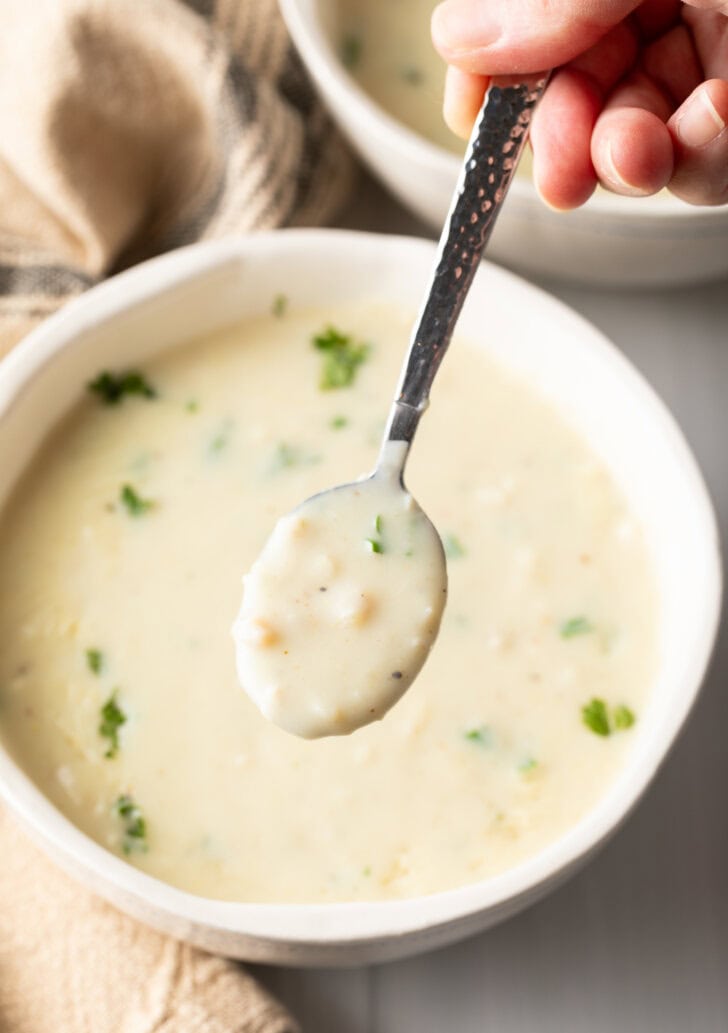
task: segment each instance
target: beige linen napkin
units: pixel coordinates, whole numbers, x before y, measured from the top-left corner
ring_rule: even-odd
[[[275,0],[0,0],[0,355],[62,301],[119,268],[180,244],[258,229],[326,222],[347,195],[351,178],[351,160],[316,99],[293,52]]]
[[[62,302],[117,269],[176,245],[243,231],[326,221],[346,196],[351,178],[351,162],[302,73],[273,0],[0,0],[0,355]],[[87,893],[48,863],[5,811],[0,813],[0,1032],[15,1033],[285,1033],[296,1025],[239,966],[203,954],[144,928]]]
[[[162,936],[128,918],[89,893],[51,865],[29,841],[8,812],[0,808],[0,1030],[4,1033],[296,1033],[297,1026],[284,1011],[241,967]]]

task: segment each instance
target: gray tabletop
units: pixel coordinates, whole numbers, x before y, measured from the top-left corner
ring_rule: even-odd
[[[338,971],[256,968],[257,975],[293,1010],[308,1033],[609,1033],[728,1033],[728,635],[723,627],[711,673],[691,721],[648,794],[624,828],[584,871],[547,899],[499,927],[456,946],[407,961],[363,969]],[[543,285],[603,330],[643,372],[676,415],[702,467],[718,512],[724,542],[728,535],[728,282],[671,291],[601,291],[545,281]],[[365,178],[355,204],[340,220],[340,226],[430,235]]]

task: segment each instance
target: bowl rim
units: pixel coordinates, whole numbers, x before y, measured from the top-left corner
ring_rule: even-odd
[[[328,945],[366,943],[434,929],[496,909],[516,909],[518,902],[567,874],[612,834],[637,802],[668,753],[699,692],[716,636],[720,612],[722,573],[717,522],[710,498],[695,460],[673,417],[640,372],[591,324],[559,300],[502,268],[484,263],[491,284],[519,289],[539,301],[541,308],[568,321],[582,335],[583,345],[619,375],[632,400],[658,425],[688,483],[699,512],[706,563],[705,606],[697,623],[693,652],[685,666],[680,702],[671,710],[659,736],[645,737],[641,751],[633,750],[608,788],[584,817],[541,851],[495,877],[430,895],[386,901],[313,904],[282,904],[231,902],[202,897],[178,889],[135,868],[86,836],[55,808],[0,743],[0,795],[62,866],[81,874],[96,891],[140,916],[163,913],[167,919],[239,937],[257,937],[271,943]],[[308,262],[317,251],[328,250],[354,265],[370,256],[400,262],[416,250],[434,257],[436,244],[423,239],[341,230],[292,229],[195,244],[144,262],[90,289],[29,334],[0,365],[0,420],[34,377],[86,331],[156,295],[231,264],[289,252]]]
[[[369,96],[338,59],[323,27],[318,19],[307,17],[301,0],[277,0],[290,34],[310,73],[321,84],[323,94],[341,95],[354,114],[353,122],[364,126],[364,132],[382,141],[416,167],[435,168],[439,176],[451,178],[454,188],[463,158],[428,139],[396,118]],[[668,192],[638,198],[619,195],[605,190],[597,190],[581,207],[562,213],[542,200],[531,178],[515,176],[509,188],[509,197],[528,203],[537,203],[556,215],[583,218],[621,215],[631,220],[663,221],[667,218],[699,220],[703,223],[728,221],[728,207],[691,205]],[[318,11],[319,0],[311,0],[311,11]]]

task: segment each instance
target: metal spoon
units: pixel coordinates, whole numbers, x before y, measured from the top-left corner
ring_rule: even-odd
[[[405,441],[409,449],[421,416],[427,407],[432,383],[449,344],[464,302],[502,206],[525,145],[533,112],[548,82],[549,73],[529,77],[493,80],[472,134],[462,169],[440,239],[434,272],[406,357],[397,396],[391,409],[383,447],[392,441]]]
[[[242,609],[234,628],[239,681],[267,718],[294,733],[308,738],[347,733],[384,715],[416,677],[436,637],[446,598],[447,576],[444,549],[435,527],[404,488],[404,469],[418,423],[427,406],[430,390],[522,153],[533,112],[547,84],[548,74],[492,81],[474,129],[441,239],[431,283],[412,337],[375,470],[367,478],[318,493],[280,521],[246,579]],[[332,568],[328,574],[321,566],[322,554]],[[378,620],[369,618],[375,605]],[[345,578],[335,576],[345,566]]]

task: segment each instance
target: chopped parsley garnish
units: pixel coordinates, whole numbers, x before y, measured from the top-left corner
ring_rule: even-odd
[[[115,690],[101,708],[101,720],[98,731],[101,736],[109,740],[109,745],[104,755],[109,759],[116,756],[119,746],[119,730],[128,718],[118,705],[116,692]]]
[[[195,399],[191,399],[186,402],[185,406],[185,410],[190,414],[194,414],[198,412],[200,407],[199,402]]]
[[[372,873],[372,871],[371,866],[367,865],[362,870],[362,875],[365,877],[370,877]]]
[[[425,78],[422,70],[414,66],[408,66],[402,69],[402,79],[408,84],[412,86],[418,86],[422,84]]]
[[[466,549],[458,538],[453,534],[445,534],[442,540],[445,553],[447,558],[452,559],[463,557],[466,553]]]
[[[614,709],[613,716],[614,726],[616,730],[626,730],[630,728],[634,725],[636,719],[632,710],[627,705],[619,705]]]
[[[103,371],[92,381],[88,383],[88,390],[98,395],[105,405],[117,405],[127,396],[138,396],[150,400],[157,397],[157,391],[139,371],[129,371],[119,374],[114,374],[108,371]]]
[[[590,702],[582,707],[582,719],[584,723],[592,732],[603,737],[608,737],[611,733],[611,728],[606,704],[603,699],[593,698]]]
[[[588,704],[582,707],[582,719],[586,726],[591,729],[594,733],[604,737],[611,735],[613,731],[617,732],[627,730],[635,724],[636,718],[633,712],[628,706],[621,704],[612,709],[611,714],[604,700],[593,698]]]
[[[322,352],[322,365],[319,386],[322,390],[336,389],[351,386],[354,382],[358,368],[367,359],[370,349],[368,344],[355,342],[350,335],[344,334],[335,328],[330,326],[319,334],[313,336],[312,341],[313,347]]]
[[[342,415],[336,415],[330,420],[329,425],[331,429],[337,430],[342,429],[348,426],[349,421],[347,417]]]
[[[560,628],[560,633],[561,637],[566,639],[585,634],[591,633],[594,629],[590,621],[585,616],[576,616],[564,622]]]
[[[234,420],[228,417],[221,421],[217,431],[210,440],[208,446],[208,451],[212,456],[217,456],[228,448],[235,428],[235,424]]]
[[[104,665],[104,658],[103,654],[99,649],[91,648],[86,650],[85,655],[88,668],[92,673],[96,675],[100,674]]]
[[[340,49],[340,54],[342,63],[347,69],[352,70],[360,64],[363,48],[362,40],[359,36],[350,33],[344,36],[341,42]]]
[[[518,765],[518,771],[524,775],[531,773],[538,767],[538,761],[531,756],[527,756]]]
[[[320,461],[320,456],[284,442],[279,442],[276,446],[268,468],[269,472],[275,474],[298,466],[314,464]]]
[[[131,517],[138,517],[143,515],[153,508],[155,504],[153,500],[142,498],[134,488],[129,483],[122,486],[120,493],[120,500]]]
[[[298,464],[299,460],[299,452],[295,447],[291,446],[284,442],[280,442],[276,447],[272,467],[277,470],[289,468]]]
[[[493,737],[491,729],[487,725],[482,725],[465,731],[464,738],[468,741],[484,747],[488,747],[492,745]]]
[[[114,803],[113,810],[124,823],[124,836],[122,842],[122,849],[125,854],[129,854],[134,851],[146,851],[148,846],[146,838],[147,834],[146,821],[140,809],[131,796],[123,793]]]
[[[288,307],[288,297],[284,294],[280,293],[274,296],[271,308],[272,315],[277,318],[281,318],[286,314]]]
[[[380,514],[376,514],[374,521],[374,530],[377,536],[377,537],[366,538],[365,541],[372,553],[381,554],[385,551],[381,540],[382,524],[382,518]]]

